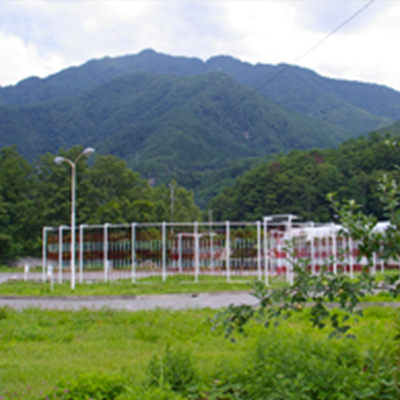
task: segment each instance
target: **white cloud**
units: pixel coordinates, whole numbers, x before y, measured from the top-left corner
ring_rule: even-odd
[[[2,86],[16,82],[28,76],[39,76],[44,77],[51,73],[66,67],[67,63],[58,55],[54,53],[48,53],[40,55],[36,46],[31,43],[26,43],[19,37],[9,34],[0,33],[0,53],[3,54],[2,63],[0,63],[0,77],[5,77],[1,82]]]
[[[346,79],[359,80],[383,84],[396,88],[400,91],[400,78],[397,72],[398,58],[396,54],[397,40],[400,34],[400,3],[381,1],[376,3],[366,11],[366,18],[369,24],[365,24],[356,32],[346,27],[328,40],[315,51],[303,59],[302,63],[313,69],[330,76]]]

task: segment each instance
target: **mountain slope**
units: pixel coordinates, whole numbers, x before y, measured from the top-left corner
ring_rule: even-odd
[[[205,205],[208,199],[217,192],[216,177],[221,176],[221,186],[257,163],[260,158],[295,149],[325,148],[338,145],[342,141],[393,123],[400,118],[400,93],[383,86],[328,79],[306,69],[285,65],[252,65],[227,56],[214,57],[205,62],[195,58],[174,57],[147,50],[135,55],[90,61],[82,66],[70,68],[44,79],[30,78],[14,86],[0,88],[0,146],[17,144],[20,152],[31,160],[48,151],[56,154],[60,147],[69,148],[76,144],[95,147],[100,154],[113,154],[123,158],[146,178],[156,178],[164,183],[174,179],[192,189],[201,191],[200,205]],[[210,182],[212,189],[207,195],[204,181]]]
[[[257,95],[237,106],[236,99],[248,95],[251,89],[243,87],[225,74],[211,73],[188,77],[166,76],[139,73],[116,78],[78,96],[28,107],[0,107],[0,142],[4,145],[17,144],[21,153],[31,159],[33,155],[48,151],[57,152],[60,147],[70,147],[77,143],[96,146],[100,152],[121,156],[134,164],[138,153],[141,160],[139,169],[157,176],[164,170],[182,169],[199,170],[211,165],[226,165],[233,159],[257,156],[297,148],[325,147],[336,145],[344,139],[344,134],[335,130],[322,129],[312,120],[285,110],[268,100]]]
[[[114,58],[107,57],[100,60],[92,60],[81,66],[70,68],[44,79],[30,78],[12,87],[0,88],[0,105],[28,105],[77,95],[124,74],[139,72],[149,72],[159,74],[172,74],[180,76],[196,75],[208,72],[224,72],[234,78],[237,82],[255,89],[259,89],[259,93],[285,108],[319,120],[322,125],[326,124],[347,132],[349,138],[389,125],[400,118],[400,93],[380,85],[330,79],[321,76],[312,71],[302,68],[286,65],[273,66],[260,64],[252,65],[227,56],[214,57],[205,62],[195,58],[177,57],[157,53],[151,50],[146,50],[138,54]]]

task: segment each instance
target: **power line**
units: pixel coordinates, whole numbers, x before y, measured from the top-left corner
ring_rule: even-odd
[[[331,37],[357,17],[373,4],[377,0],[370,0],[354,13],[336,27],[316,43],[303,53],[295,59],[293,60],[292,64],[295,64],[305,57],[313,51],[320,46]],[[290,67],[290,65],[284,65],[282,68],[271,76],[265,81],[257,87],[253,89],[250,93],[240,99],[232,108],[233,109],[252,96],[263,88],[279,76],[286,72]]]

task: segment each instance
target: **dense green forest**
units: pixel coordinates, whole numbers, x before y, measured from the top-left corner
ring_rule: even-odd
[[[393,171],[400,161],[395,150],[384,145],[380,134],[400,135],[400,93],[384,86],[324,78],[312,71],[289,65],[252,65],[228,56],[214,57],[205,62],[198,59],[170,56],[147,50],[135,55],[91,61],[81,66],[70,68],[43,79],[29,78],[14,86],[0,87],[0,259],[38,252],[40,245],[40,230],[44,225],[69,224],[69,174],[67,165],[57,167],[53,162],[54,155],[60,152],[72,157],[80,151],[77,144],[96,148],[97,156],[89,160],[82,160],[78,167],[78,223],[169,220],[170,197],[168,184],[175,180],[179,185],[175,190],[175,220],[193,220],[200,216],[199,208],[212,210],[214,219],[247,220],[274,213],[291,212],[307,219],[326,221],[334,217],[325,196],[329,192],[337,192],[339,198],[354,198],[363,205],[364,211],[383,217],[374,190],[383,171]],[[379,133],[354,139],[374,129]]]
[[[384,173],[392,175],[397,173],[397,167],[400,163],[400,150],[387,144],[388,135],[382,135],[372,132],[369,136],[350,140],[343,143],[336,149],[301,151],[294,150],[285,155],[281,154],[271,162],[259,166],[238,178],[232,186],[226,188],[210,202],[209,206],[213,211],[214,218],[221,220],[255,220],[271,214],[291,213],[296,214],[304,220],[323,221],[334,220],[335,216],[327,197],[327,193],[336,193],[338,200],[355,199],[362,207],[364,212],[382,218],[384,213],[376,191],[378,183]]]
[[[22,155],[30,160],[46,151],[55,152],[61,147],[68,148],[76,144],[94,147],[101,154],[115,155],[122,158],[145,178],[165,183],[185,177],[186,186],[201,194],[201,189],[196,186],[196,176],[230,167],[231,161],[264,156],[269,153],[289,150],[293,148],[306,149],[338,145],[347,136],[334,129],[324,129],[319,122],[286,110],[267,99],[253,94],[247,101],[237,106],[237,99],[250,95],[251,91],[224,74],[214,73],[185,77],[137,73],[116,78],[78,96],[29,106],[12,106],[0,107],[0,145],[17,145]],[[203,206],[211,197],[198,198]]]
[[[15,147],[6,147],[0,150],[0,261],[6,261],[24,255],[40,255],[42,226],[70,225],[70,207],[71,173],[70,166],[66,163],[59,166],[54,163],[55,155],[47,153],[31,164],[19,154]],[[173,215],[171,215],[171,198],[169,188],[163,185],[152,187],[135,172],[128,168],[126,162],[115,156],[96,156],[89,160],[81,159],[77,165],[77,196],[76,200],[77,222],[90,224],[103,223],[165,221],[182,221],[200,219],[200,209],[194,204],[193,194],[177,184],[174,189],[174,200]],[[76,146],[67,151],[61,150],[59,154],[73,160],[83,148]]]
[[[301,151],[297,150],[285,154],[281,153],[268,162],[264,162],[238,178],[232,186],[227,186],[214,197],[208,205],[214,220],[254,220],[270,214],[295,213],[304,220],[325,221],[334,220],[335,216],[326,195],[335,191],[338,199],[353,199],[362,205],[364,212],[382,219],[384,211],[376,193],[378,183],[384,173],[395,176],[400,162],[400,149],[387,145],[387,138],[398,142],[400,138],[372,132],[369,136],[343,142],[337,149]],[[70,170],[68,165],[57,166],[54,162],[54,155],[48,152],[31,165],[13,146],[0,149],[0,258],[4,260],[26,254],[38,254],[40,250],[41,230],[43,226],[70,225]],[[202,218],[200,208],[195,204],[193,193],[175,183],[174,198],[174,213],[171,217],[171,194],[168,186],[160,185],[153,187],[127,166],[126,162],[115,156],[97,156],[87,159],[81,159],[77,167],[77,223],[104,223],[162,221],[191,221]],[[222,182],[231,182],[234,176],[244,169],[257,164],[261,160],[248,160],[248,163],[234,163],[224,174],[204,176],[203,188],[218,192]],[[67,151],[60,150],[60,154],[72,159],[80,152],[81,147],[74,147]]]
[[[400,119],[400,93],[380,85],[330,79],[303,68],[287,65],[249,64],[228,56],[213,57],[206,61],[194,58],[176,57],[145,50],[138,54],[90,61],[83,65],[67,69],[43,79],[29,78],[14,86],[0,87],[0,147],[16,145],[20,154],[30,162],[47,152],[55,153],[62,147],[67,149],[77,144],[96,148],[98,154],[119,156],[144,178],[165,184],[175,180],[188,189],[193,190],[197,204],[204,208],[223,186],[232,184],[238,176],[281,152],[338,146],[341,142],[389,125]]]

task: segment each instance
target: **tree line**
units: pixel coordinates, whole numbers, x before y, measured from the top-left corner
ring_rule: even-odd
[[[71,170],[69,164],[55,165],[54,160],[56,155],[49,153],[39,157],[35,162],[30,163],[20,154],[15,146],[0,148],[0,261],[5,262],[23,255],[39,255],[41,248],[41,231],[44,226],[70,225],[71,205]],[[89,159],[81,158],[76,166],[76,222],[88,224],[163,221],[178,221],[197,220],[201,215],[200,209],[196,206],[192,193],[174,182],[173,203],[173,214],[171,210],[171,195],[170,188],[164,185],[152,186],[127,166],[126,162],[116,156],[101,156],[97,155]],[[62,149],[56,154],[74,160],[83,149],[79,145],[67,150]]]
[[[203,213],[206,220],[210,214],[214,220],[250,221],[260,219],[265,215],[288,213],[297,214],[304,221],[310,220],[324,222],[335,220],[335,213],[326,195],[334,192],[338,201],[353,199],[361,206],[364,213],[384,220],[384,211],[376,191],[377,186],[384,173],[391,179],[396,176],[400,162],[400,152],[395,142],[400,143],[398,137],[373,133],[366,136],[344,142],[336,149],[297,151],[276,155],[272,161],[265,162],[239,177],[232,186],[221,188],[226,180],[213,181],[213,190],[220,192],[209,202],[208,207],[213,213]],[[65,163],[59,166],[54,163],[55,154],[47,153],[31,164],[13,147],[5,147],[0,150],[0,260],[9,260],[22,255],[39,255],[41,247],[41,230],[43,226],[70,225],[70,201],[71,173],[69,165]],[[171,189],[165,185],[152,186],[127,166],[126,162],[115,156],[96,156],[89,159],[82,158],[77,165],[77,223],[93,224],[133,222],[180,221],[199,220],[203,215],[194,200],[193,193],[174,182],[173,205],[173,215],[171,211]],[[61,149],[58,154],[73,160],[82,151],[82,147],[76,146],[67,151]]]
[[[224,188],[209,204],[215,219],[243,221],[259,219],[266,215],[288,213],[297,214],[304,221],[310,220],[324,222],[335,220],[335,212],[326,196],[330,193],[336,193],[337,200],[353,199],[362,206],[362,212],[384,220],[384,211],[377,195],[376,189],[383,174],[388,174],[389,178],[396,175],[397,167],[400,163],[400,151],[397,145],[391,145],[397,140],[393,136],[372,133],[368,136],[364,136],[344,142],[336,149],[301,151],[292,151],[287,154],[280,154],[273,160],[257,167],[239,177],[232,186]]]

